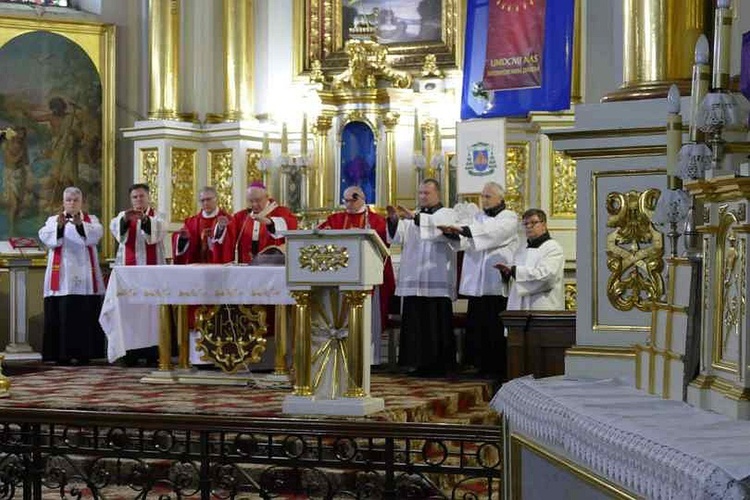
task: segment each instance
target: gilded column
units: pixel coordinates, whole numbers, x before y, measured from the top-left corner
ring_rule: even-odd
[[[159,371],[171,371],[172,367],[171,356],[171,346],[172,320],[171,307],[168,305],[159,305]]]
[[[394,129],[398,122],[400,115],[396,112],[387,112],[383,118],[383,123],[385,130],[385,136],[386,156],[385,160],[386,168],[383,174],[382,190],[380,195],[381,199],[379,203],[382,207],[396,203],[397,197],[396,185],[397,177],[396,145],[395,142]]]
[[[275,343],[275,352],[274,375],[288,375],[288,371],[286,362],[287,346],[287,305],[277,305],[275,308],[275,329],[274,333]]]
[[[247,119],[253,115],[253,86],[254,48],[252,28],[254,24],[253,7],[253,0],[224,0],[223,7],[223,22],[225,69],[225,97],[224,116],[225,120],[234,121]]]
[[[310,198],[314,206],[311,208],[323,208],[327,206],[327,199],[329,195],[327,187],[330,182],[330,166],[328,160],[328,135],[332,125],[332,117],[328,116],[319,116],[316,121],[314,128],[315,144],[315,157],[314,166],[315,170],[314,174],[308,177],[308,190],[311,194]]]
[[[180,0],[149,0],[148,6],[149,10],[150,97],[149,108],[149,119],[178,119],[179,40]]]
[[[312,291],[295,291],[290,293],[296,302],[294,308],[294,334],[295,338],[294,355],[294,359],[295,379],[293,393],[296,396],[312,396],[311,373],[311,352],[312,348],[311,341],[311,323],[310,302],[312,298]]]
[[[349,377],[347,390],[343,397],[361,398],[367,395],[363,389],[364,381],[364,343],[365,339],[364,330],[364,313],[363,306],[369,292],[365,291],[348,291],[344,292],[349,309],[348,326],[348,334],[346,343],[347,349],[347,366]]]
[[[688,95],[690,91],[691,76],[694,46],[699,36],[706,31],[711,15],[712,2],[708,0],[623,0],[623,82],[622,87],[604,97],[602,101],[614,101],[665,97],[672,83],[677,84],[682,95]]]

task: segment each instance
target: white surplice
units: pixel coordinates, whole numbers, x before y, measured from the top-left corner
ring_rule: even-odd
[[[105,289],[99,265],[96,246],[103,235],[103,227],[96,216],[90,215],[90,222],[83,222],[85,238],[80,235],[72,222],[66,223],[64,227],[63,238],[57,239],[57,216],[50,216],[38,233],[40,240],[49,249],[44,282],[44,297],[53,296],[76,295],[103,295]],[[59,290],[55,291],[50,289],[50,281],[52,272],[54,249],[62,245],[61,256]],[[88,249],[92,247],[94,269],[92,273],[92,258]],[[96,280],[96,293],[94,289],[94,280]]]
[[[471,234],[471,238],[461,237],[460,242],[452,241],[450,246],[455,250],[464,250],[464,255],[461,273],[460,293],[469,296],[486,296],[497,295],[508,296],[508,285],[503,281],[500,272],[494,266],[497,262],[510,266],[518,244],[518,217],[515,212],[505,209],[494,216],[490,216],[483,212],[475,213],[473,222],[468,225]]]
[[[564,255],[562,246],[555,240],[549,239],[536,248],[521,247],[516,251],[513,262],[516,267],[515,277],[512,281],[507,310],[564,310],[565,306],[564,297]]]
[[[154,215],[149,217],[150,221],[150,234],[145,233],[141,228],[141,221],[139,220],[136,227],[136,237],[137,239],[135,247],[137,265],[146,265],[146,244],[156,244],[156,264],[160,265],[165,263],[164,239],[167,233],[167,228],[163,215],[154,211]],[[126,211],[121,211],[110,223],[110,230],[115,239],[118,243],[118,247],[115,259],[115,265],[124,265],[125,261],[125,246],[127,242],[128,232],[124,234],[120,234],[121,220],[125,215]]]
[[[440,208],[432,214],[419,213],[420,226],[416,225],[413,220],[400,220],[395,235],[391,238],[389,233],[389,243],[402,244],[403,248],[398,273],[395,292],[396,296],[448,297],[452,300],[456,299],[455,255],[449,245],[449,241],[437,226],[444,225],[457,225],[456,213],[450,208]]]

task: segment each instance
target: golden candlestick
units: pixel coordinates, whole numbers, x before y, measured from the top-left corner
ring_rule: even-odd
[[[311,321],[310,304],[312,297],[312,291],[294,291],[290,293],[296,302],[294,309],[295,313],[294,318],[294,334],[295,338],[294,355],[295,380],[293,392],[294,396],[310,396],[313,394],[311,386],[312,375],[311,360],[312,343],[311,338]]]
[[[369,291],[346,291],[344,294],[349,308],[348,325],[348,334],[346,343],[347,349],[347,359],[349,379],[347,389],[343,397],[358,398],[366,397],[367,395],[363,388],[364,382],[364,353],[365,347],[364,342],[365,338],[364,331],[364,311],[363,306],[365,301],[369,294]]]
[[[148,119],[163,120],[175,120],[179,118],[178,113],[179,43],[180,27],[179,0],[149,0],[148,7],[149,15],[150,90]]]

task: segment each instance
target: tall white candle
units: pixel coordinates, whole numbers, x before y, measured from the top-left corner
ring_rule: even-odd
[[[691,142],[702,142],[703,134],[697,126],[697,118],[700,113],[703,100],[708,91],[711,78],[710,74],[709,55],[709,45],[707,37],[702,34],[696,43],[695,50],[695,57],[692,75],[691,98],[691,118],[689,136]]]
[[[730,58],[732,19],[732,15],[730,7],[731,0],[717,0],[717,5],[714,16],[715,25],[714,30],[714,53],[712,81],[712,85],[714,89],[728,89],[729,85]]]
[[[667,150],[667,175],[674,177],[677,173],[678,156],[682,143],[682,121],[680,113],[680,94],[677,85],[672,85],[668,93],[667,102],[668,113],[667,118],[666,132]]]

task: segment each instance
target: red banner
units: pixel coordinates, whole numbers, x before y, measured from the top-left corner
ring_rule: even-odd
[[[490,0],[486,57],[483,83],[486,90],[505,90],[540,87],[542,80],[542,58],[544,46],[546,0]]]

